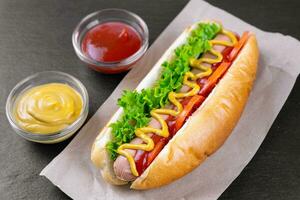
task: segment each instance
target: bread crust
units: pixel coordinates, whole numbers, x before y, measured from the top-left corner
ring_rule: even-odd
[[[116,185],[123,185],[128,183],[128,182],[118,179],[115,174],[113,170],[113,163],[114,161],[110,159],[109,155],[105,147],[107,143],[111,140],[111,129],[107,124],[96,138],[94,143],[93,144],[91,152],[91,159],[95,166],[99,169],[101,174],[105,181],[111,184]]]
[[[256,73],[256,68],[259,54],[255,35],[252,34],[228,71],[201,106],[193,114],[185,124],[169,142],[145,171],[145,172],[132,183],[131,188],[140,190],[154,188],[167,184],[185,175],[194,169],[203,162],[206,158],[217,150],[225,141],[232,131],[239,119],[248,98]],[[113,161],[110,159],[105,147],[107,142],[111,140],[111,129],[108,125],[115,121],[122,114],[119,110],[107,124],[97,137],[92,147],[91,154],[91,159],[95,166],[100,169],[101,174],[105,181],[114,185],[123,185],[129,182],[118,179],[114,173],[113,168]],[[169,58],[173,48],[170,47],[165,53]],[[190,32],[192,28],[190,27],[184,32]],[[166,59],[165,55],[160,59]]]
[[[178,179],[191,171],[201,164],[205,159],[216,151],[223,144],[234,128],[238,121],[241,115],[246,103],[254,81],[256,74],[258,58],[259,54],[255,35],[251,35],[243,48],[225,75],[220,81],[206,100],[189,119],[179,131],[169,142],[158,155],[150,166],[146,169],[144,173],[133,182],[131,186],[132,189],[149,189],[159,187]]]

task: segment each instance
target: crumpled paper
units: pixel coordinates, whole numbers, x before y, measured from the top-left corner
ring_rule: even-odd
[[[300,43],[294,38],[277,33],[270,33],[262,31],[250,25],[220,9],[212,6],[205,2],[197,0],[191,0],[182,11],[163,32],[151,47],[141,61],[136,63],[137,67],[131,70],[106,101],[66,148],[47,166],[43,170],[40,175],[47,177],[51,182],[72,198],[77,199],[161,199],[199,199],[210,200],[217,199],[239,174],[252,158],[260,146],[272,124],[287,98],[295,82],[300,70],[299,66],[300,58],[298,54],[300,50]],[[222,22],[227,29],[241,33],[247,29],[256,33],[260,50],[259,68],[256,81],[245,110],[238,124],[229,138],[221,148],[190,174],[167,186],[157,189],[146,191],[133,191],[127,186],[116,187],[110,185],[103,181],[98,170],[90,162],[90,153],[92,144],[101,129],[117,109],[116,102],[123,89],[134,89],[170,45],[181,33],[186,27],[198,21],[206,19],[214,19]],[[290,52],[287,55],[281,52]]]

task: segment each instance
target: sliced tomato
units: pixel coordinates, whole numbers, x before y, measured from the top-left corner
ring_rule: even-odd
[[[149,166],[156,157],[164,147],[166,145],[167,141],[167,139],[165,138],[161,138],[157,144],[156,142],[154,149],[150,152],[148,154],[147,159],[146,166]]]
[[[229,62],[229,56],[232,51],[234,47],[227,47],[223,50],[222,54],[223,56],[223,61],[222,59],[223,63],[225,61]]]
[[[151,136],[152,141],[153,139],[154,144],[157,144],[160,140],[160,139],[164,137],[154,134]]]
[[[195,107],[198,107],[204,100],[206,98],[200,95],[196,95],[194,96],[193,96],[184,108],[182,112],[181,112],[177,118],[175,124],[175,128],[177,132],[180,128],[181,128],[184,123],[186,119],[191,113]]]
[[[135,159],[136,167],[137,170],[139,174],[142,174],[144,170],[145,170],[147,166],[146,167],[146,163],[145,161],[147,157],[147,153],[146,155],[145,151],[141,150],[137,150],[137,151],[134,158]]]
[[[184,98],[180,101],[180,102],[183,107],[185,107],[190,101],[192,97],[186,97]]]
[[[223,76],[230,66],[231,64],[231,62],[224,62],[220,64],[220,65],[213,73],[208,79],[206,83],[205,83],[201,89],[199,94],[205,97],[207,97],[209,93],[210,93],[217,83],[219,79]]]
[[[228,60],[228,61],[232,62],[236,57],[240,51],[247,41],[250,35],[250,33],[248,32],[244,32],[242,36],[238,42],[234,47],[230,53],[227,58]]]
[[[172,138],[176,133],[176,126],[175,128],[176,117],[173,117],[172,121],[167,121],[169,131],[170,135],[171,136],[168,136]]]

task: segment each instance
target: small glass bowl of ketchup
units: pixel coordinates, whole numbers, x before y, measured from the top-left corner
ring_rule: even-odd
[[[122,9],[104,9],[91,14],[82,19],[75,29],[72,36],[72,42],[77,56],[90,67],[95,70],[100,72],[112,74],[114,73],[118,73],[129,70],[135,62],[136,63],[144,54],[148,47],[148,42],[149,34],[147,25],[140,17],[133,13]]]

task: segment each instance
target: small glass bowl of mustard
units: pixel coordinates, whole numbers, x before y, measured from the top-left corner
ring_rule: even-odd
[[[17,84],[12,90],[7,98],[6,107],[6,114],[10,124],[17,134],[30,141],[48,144],[62,142],[70,137],[82,126],[88,115],[88,94],[86,89],[80,81],[71,75],[62,72],[54,71],[48,71],[44,72],[40,72],[28,77]]]

